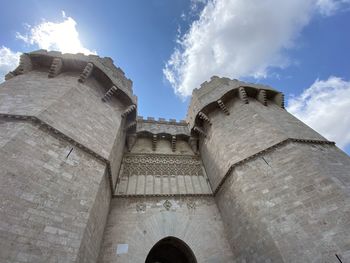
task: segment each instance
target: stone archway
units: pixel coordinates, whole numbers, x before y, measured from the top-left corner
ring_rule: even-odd
[[[171,236],[164,238],[157,242],[152,248],[147,256],[145,263],[197,263],[196,259],[193,252],[187,244],[181,240],[175,237]]]

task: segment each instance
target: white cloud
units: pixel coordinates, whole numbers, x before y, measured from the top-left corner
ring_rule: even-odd
[[[92,51],[85,47],[84,47],[79,38],[79,34],[76,27],[77,23],[73,18],[67,17],[64,11],[62,11],[62,15],[63,21],[55,23],[55,22],[44,21],[37,25],[33,26],[27,25],[27,32],[23,34],[17,32],[16,37],[22,40],[28,44],[37,46],[41,49],[52,50],[60,51],[64,53],[77,53],[92,54],[96,54],[96,51]]]
[[[13,70],[17,67],[19,62],[19,58],[21,53],[17,52],[14,52],[8,48],[4,46],[1,46],[0,49],[0,83],[4,81],[4,77],[8,72]]]
[[[343,7],[349,4],[350,2],[349,0],[317,0],[316,5],[322,15],[328,16],[332,15],[337,11]]]
[[[299,96],[289,100],[287,110],[324,136],[328,139],[336,142],[339,147],[344,148],[350,144],[350,81],[346,81],[338,77],[331,76],[326,80],[317,80]]]
[[[332,3],[348,1],[350,0],[263,0],[254,0],[250,1],[240,0],[209,0],[199,15],[199,19],[193,22],[189,29],[181,38],[177,40],[178,44],[163,70],[164,75],[173,87],[176,93],[184,97],[191,95],[191,91],[213,75],[225,76],[233,78],[250,77],[265,77],[271,68],[276,67],[285,68],[290,62],[284,51],[293,47],[296,39],[303,28],[315,13],[330,14],[339,7],[333,7]]]

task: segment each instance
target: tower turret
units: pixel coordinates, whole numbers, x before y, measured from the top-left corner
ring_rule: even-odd
[[[225,78],[212,77],[211,81],[203,83],[200,89],[194,90],[187,117],[189,123],[193,141],[196,141],[220,211],[224,222],[227,235],[237,262],[299,262],[332,262],[337,260],[335,254],[342,254],[344,258],[350,258],[349,249],[344,241],[350,234],[348,215],[350,211],[348,204],[350,200],[350,159],[331,142],[327,140],[289,113],[284,109],[283,94],[266,86],[251,84]]]
[[[102,58],[93,55],[65,54],[41,50],[21,55],[20,66],[6,76],[6,81],[0,85],[0,126],[1,198],[4,205],[1,214],[4,234],[0,246],[8,252],[0,254],[0,261],[17,262],[24,258],[32,262],[96,262],[109,207],[110,199],[115,187],[124,148],[126,133],[125,128],[136,119],[136,98],[133,94],[131,80],[127,79],[121,69],[114,66],[111,58]]]

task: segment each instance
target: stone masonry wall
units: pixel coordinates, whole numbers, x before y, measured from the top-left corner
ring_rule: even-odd
[[[199,156],[195,155],[188,143],[182,139],[176,140],[176,149],[172,148],[172,144],[170,140],[160,135],[160,139],[153,140],[149,137],[138,137],[130,152],[124,154],[115,193],[116,195],[129,196],[136,196],[185,195],[211,195],[212,193],[206,174]]]
[[[73,60],[74,55],[70,55],[68,60],[63,61],[65,71],[52,74],[48,59],[39,52],[35,57],[35,67],[29,67],[24,71],[16,69],[11,78],[0,85],[0,153],[1,175],[0,180],[2,199],[0,222],[1,236],[1,258],[10,262],[96,262],[108,211],[111,194],[118,174],[123,152],[125,137],[125,122],[121,115],[136,98],[131,94],[131,81],[125,79],[128,88],[126,93],[109,94],[106,100],[106,93],[112,83],[97,67],[92,74],[85,72],[84,78],[80,75],[82,62]],[[26,62],[31,63],[29,57],[25,54]],[[109,67],[115,67],[104,58]]]
[[[204,263],[208,262],[213,263],[233,262],[233,256],[230,248],[225,236],[223,225],[216,205],[212,197],[203,197],[199,198],[191,197],[174,198],[154,197],[140,198],[112,198],[111,209],[105,231],[104,238],[98,263],[126,262],[141,263],[145,262],[147,256],[152,247],[160,240],[169,236],[177,237],[186,243],[192,250],[198,262]],[[126,253],[117,252],[118,247],[128,247]]]
[[[234,169],[217,194],[216,199],[222,217],[225,224],[225,229],[229,237],[229,241],[237,262],[337,262],[336,253],[345,262],[350,262],[350,161],[347,155],[332,145],[300,143],[292,142],[277,148],[234,168]]]
[[[93,79],[88,79],[84,85],[77,81],[79,74],[72,72],[63,73],[54,78],[47,78],[47,72],[32,71],[22,75],[20,75],[5,82],[0,85],[0,113],[34,116],[47,123],[61,132],[87,147],[108,160],[115,139],[116,133],[121,123],[121,114],[125,107],[116,99],[106,103],[101,102],[104,92],[104,88]]]
[[[79,251],[77,262],[88,262],[95,263],[98,257],[105,227],[108,215],[109,208],[111,197],[111,190],[107,174],[105,174],[102,179],[95,201],[91,209],[89,219],[87,224]]]
[[[53,136],[40,126],[28,122],[0,120],[0,183],[1,187],[0,226],[0,261],[13,263],[26,262],[76,262],[78,253],[85,232],[97,205],[103,206],[105,211],[98,210],[94,213],[107,213],[106,199],[99,204],[95,203],[108,193],[99,191],[105,180],[106,164],[100,161],[66,141]],[[97,223],[102,225],[95,232],[97,237],[102,234],[104,217]],[[89,259],[81,262],[95,262],[96,250]],[[92,240],[92,236],[86,236],[84,243],[97,242]]]
[[[200,148],[201,156],[213,189],[217,188],[220,182],[227,172],[231,165],[267,148],[288,138],[296,138],[320,140],[325,140],[325,139],[283,109],[272,103],[265,106],[253,98],[249,98],[249,104],[244,104],[239,98],[234,98],[226,104],[230,115],[226,115],[219,109],[212,111],[208,115],[212,123],[211,127],[205,123],[204,129],[207,133],[207,137],[201,139]]]

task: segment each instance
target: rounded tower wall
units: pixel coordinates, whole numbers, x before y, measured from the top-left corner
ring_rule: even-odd
[[[123,122],[122,114],[130,104],[134,103],[134,96],[127,98],[126,94],[120,91],[113,96],[106,102],[102,102],[101,100],[109,89],[112,82],[102,82],[101,69],[96,69],[96,76],[93,68],[91,75],[82,83],[80,78],[82,73],[77,70],[84,70],[83,65],[90,62],[78,60],[74,68],[71,61],[65,62],[65,58],[61,58],[62,64],[66,66],[56,76],[48,77],[50,67],[48,61],[50,58],[44,54],[40,57],[37,52],[23,55],[28,57],[33,65],[26,71],[8,80],[0,85],[1,89],[1,94],[0,113],[4,115],[18,115],[30,117],[35,117],[39,120],[46,123],[104,158],[108,159],[111,152],[118,129],[125,124]],[[20,64],[15,72],[24,66]],[[127,89],[125,85],[123,89]]]
[[[350,201],[349,189],[350,163],[348,156],[323,137],[286,111],[283,104],[281,92],[273,91],[269,94],[261,87],[240,82],[230,90],[230,81],[214,78],[211,82],[203,84],[202,88],[194,92],[188,115],[192,137],[198,139],[199,151],[216,199],[232,249],[238,261],[243,260],[258,262],[269,260],[273,262],[303,262],[336,260],[335,254],[341,255],[344,259],[349,257],[349,250],[345,244],[345,235],[350,236],[347,216],[350,210],[346,204]],[[331,214],[340,219],[337,223]]]
[[[0,261],[4,260],[16,262],[24,258],[30,262],[60,261],[65,262],[96,262],[108,213],[110,201],[117,178],[125,144],[126,126],[136,118],[136,97],[132,94],[131,81],[125,78],[124,73],[113,65],[111,59],[92,56],[65,54],[54,52],[40,51],[22,55],[19,67],[8,74],[5,82],[0,85],[0,156],[1,170],[0,183],[6,208],[2,210],[5,238],[1,239]],[[22,240],[10,246],[11,240]]]
[[[216,194],[215,198],[225,225],[226,233],[237,261],[260,262],[267,260],[271,262],[337,262],[336,254],[344,261],[349,259],[348,238],[350,234],[349,228],[350,176],[350,161],[347,155],[332,145],[326,144],[311,144],[299,142],[289,142],[279,147],[271,150],[262,155],[235,167],[230,173],[225,182]]]
[[[193,94],[193,101],[201,101],[201,103],[197,103],[192,102],[189,110],[191,113],[193,107],[197,108],[198,112],[189,118],[191,132],[193,137],[199,137],[199,150],[214,191],[217,188],[224,177],[232,165],[239,162],[286,140],[290,139],[313,140],[327,141],[326,139],[286,111],[281,101],[276,101],[275,97],[282,94],[269,88],[268,90],[263,86],[255,85],[251,87],[246,83],[217,78],[212,78],[211,82],[203,84],[202,87]],[[259,99],[259,91],[265,91],[265,99]],[[204,120],[202,113],[208,120]],[[266,94],[271,91],[270,95]],[[210,96],[209,100],[206,96]]]

